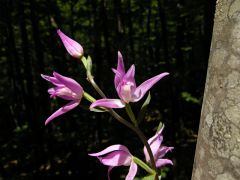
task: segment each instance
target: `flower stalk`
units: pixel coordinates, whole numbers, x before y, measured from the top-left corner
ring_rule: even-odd
[[[138,127],[136,127],[130,123],[122,117],[112,109],[109,109],[109,113],[117,120],[121,123],[129,128],[137,134],[139,138],[142,142],[146,148],[150,158],[151,165],[154,170],[156,173],[157,174],[157,170],[153,155],[152,151],[151,150],[150,145],[148,143],[146,138],[142,132]],[[97,91],[102,98],[106,98],[106,96],[99,87],[94,80],[93,76],[91,75],[87,77],[87,78],[96,91]],[[158,176],[156,175],[155,178],[155,180],[159,180]]]
[[[96,99],[91,96],[91,95],[86,92],[84,92],[83,95],[83,97],[89,101],[90,103],[91,101],[91,103],[96,101]]]
[[[87,79],[98,93],[101,97],[106,98],[106,96],[100,88],[95,82],[93,76],[89,73],[87,73]]]
[[[77,42],[66,35],[58,28],[57,32],[68,53],[73,57],[81,60],[86,70],[87,79],[102,98],[97,100],[89,94],[83,90],[82,86],[73,79],[59,74],[53,71],[53,76],[49,76],[41,74],[42,78],[48,81],[54,85],[54,87],[47,90],[50,95],[50,98],[59,97],[70,102],[59,109],[50,116],[45,122],[45,125],[55,118],[73,109],[79,105],[84,106],[80,104],[82,98],[83,98],[92,103],[89,107],[91,111],[98,112],[107,112],[118,121],[133,131],[139,138],[144,145],[143,150],[145,157],[145,162],[138,158],[132,155],[126,146],[119,144],[112,145],[99,152],[89,154],[90,156],[97,157],[103,165],[109,166],[108,171],[108,179],[110,180],[110,172],[114,167],[123,166],[129,166],[129,171],[125,179],[128,180],[134,180],[138,170],[138,165],[148,172],[150,175],[144,178],[157,180],[161,179],[157,172],[157,168],[170,164],[173,165],[172,161],[164,157],[166,153],[170,152],[174,147],[162,146],[163,137],[162,132],[164,128],[164,125],[160,124],[155,135],[148,140],[138,126],[149,103],[151,98],[150,93],[142,106],[137,118],[131,108],[130,103],[134,103],[140,101],[151,88],[161,79],[170,73],[166,72],[156,75],[137,86],[135,79],[135,67],[134,63],[126,72],[122,54],[118,51],[118,63],[116,69],[112,68],[115,75],[114,80],[114,85],[119,98],[115,99],[108,99],[104,93],[94,80],[94,76],[92,74],[92,61],[90,56],[86,57],[83,56],[83,47]],[[125,108],[127,114],[128,114],[130,121],[127,120],[114,111],[113,108]]]
[[[130,119],[137,128],[138,124],[135,116],[130,105],[131,104],[126,104],[125,108],[128,115]]]

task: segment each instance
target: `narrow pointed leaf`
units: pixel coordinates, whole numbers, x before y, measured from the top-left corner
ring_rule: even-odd
[[[101,109],[96,108],[92,108],[91,111],[99,113],[100,112],[107,112],[108,110],[103,108],[102,106]]]
[[[146,176],[141,180],[155,180],[155,176],[157,175],[152,175],[148,176]]]
[[[147,97],[141,108],[141,109],[138,114],[137,120],[138,124],[140,124],[144,117],[145,113],[147,109],[147,107],[149,104],[151,99],[151,95],[150,92],[149,92]]]
[[[135,180],[155,180],[155,174],[151,175],[150,175],[143,177],[137,177],[133,179]],[[159,180],[161,179],[159,176]]]
[[[150,174],[155,174],[155,171],[152,169],[145,163],[140,159],[134,156],[133,157],[133,161],[141,167]]]
[[[99,108],[93,108],[92,112],[93,111],[94,112],[107,112],[108,110],[103,108],[103,107]],[[85,110],[89,110],[89,106],[85,105],[79,105],[79,107]]]
[[[159,132],[164,125],[161,121],[159,124],[156,132]]]

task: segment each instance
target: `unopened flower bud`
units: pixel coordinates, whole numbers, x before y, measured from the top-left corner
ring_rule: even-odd
[[[67,36],[62,32],[60,31],[62,30],[58,29],[57,32],[63,43],[66,49],[71,56],[75,58],[81,58],[83,54],[83,47],[77,42]]]

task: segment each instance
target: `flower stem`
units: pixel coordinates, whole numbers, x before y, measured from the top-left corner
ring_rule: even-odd
[[[128,115],[131,120],[136,127],[138,126],[136,118],[134,114],[130,105],[131,104],[126,104],[125,108]]]
[[[126,126],[136,133],[142,142],[145,146],[148,152],[150,159],[152,168],[154,169],[157,174],[157,169],[156,167],[154,158],[150,147],[148,143],[146,138],[142,132],[139,128],[134,126],[123,118],[117,113],[114,110],[110,109],[109,112],[114,118],[118,120],[118,121]]]
[[[156,173],[155,180],[159,180],[158,176],[157,175],[157,170],[155,162],[152,151],[151,150],[150,145],[148,143],[146,138],[142,132],[138,127],[136,127],[130,123],[122,117],[112,109],[108,109],[110,114],[117,120],[121,123],[128,127],[129,128],[136,133],[146,148],[150,158],[151,165],[154,170]],[[102,98],[106,98],[106,96],[95,82],[92,75],[88,73],[87,78],[96,91],[97,91]]]
[[[91,96],[91,95],[86,92],[84,92],[83,95],[84,98],[88,100],[88,101],[92,103],[96,101],[96,99]]]
[[[99,94],[101,97],[106,98],[106,96],[95,82],[93,76],[91,74],[87,73],[87,78],[88,80],[94,88]]]

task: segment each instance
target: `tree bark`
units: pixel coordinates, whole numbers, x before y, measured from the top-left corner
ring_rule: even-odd
[[[218,0],[216,6],[215,20],[211,48],[210,53],[208,70],[200,124],[195,159],[192,176],[192,180],[210,180],[214,179],[219,180],[240,180],[240,0]]]

